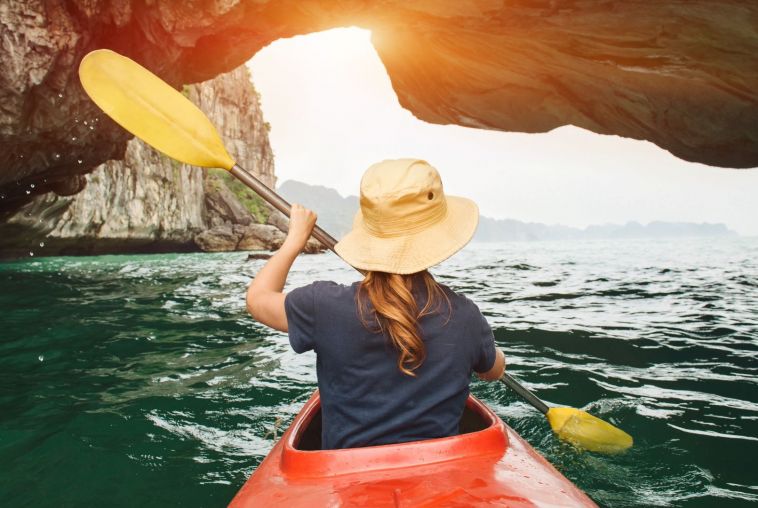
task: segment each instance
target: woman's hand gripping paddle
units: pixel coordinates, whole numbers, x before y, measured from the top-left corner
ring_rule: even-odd
[[[227,152],[219,135],[207,116],[183,95],[149,71],[132,60],[110,50],[96,50],[85,56],[79,67],[79,76],[85,91],[104,112],[128,131],[173,159],[195,166],[223,168],[227,170],[282,213],[289,216],[290,205],[275,192],[238,165]],[[546,416],[556,434],[561,438],[588,450],[602,452],[619,452],[632,446],[632,438],[621,430],[580,410],[569,408],[550,408],[506,373],[502,381]],[[333,252],[336,240],[316,225],[312,235]]]

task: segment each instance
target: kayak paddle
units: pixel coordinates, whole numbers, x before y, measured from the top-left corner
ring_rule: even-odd
[[[568,407],[549,407],[535,395],[521,384],[506,372],[500,381],[513,390],[527,402],[545,415],[554,433],[560,438],[577,446],[590,451],[604,453],[618,453],[626,450],[633,445],[633,439],[629,434],[605,421],[579,409]]]
[[[289,217],[290,204],[262,182],[237,164],[227,152],[219,135],[207,116],[185,96],[136,62],[110,50],[101,49],[89,53],[82,60],[79,69],[79,76],[84,89],[93,101],[109,116],[128,131],[171,158],[190,165],[225,169],[282,213]],[[632,437],[616,427],[581,410],[566,407],[550,408],[511,376],[506,373],[501,381],[545,415],[555,433],[561,438],[587,450],[608,453],[623,451],[632,446]],[[336,240],[317,225],[312,235],[333,253]]]
[[[96,105],[115,121],[128,131],[163,153],[178,161],[195,166],[226,169],[275,208],[289,217],[290,204],[262,182],[237,164],[227,152],[217,131],[206,115],[185,96],[148,70],[129,58],[107,49],[91,51],[82,60],[79,67],[79,75],[83,88]],[[332,251],[336,240],[316,225],[312,235]]]

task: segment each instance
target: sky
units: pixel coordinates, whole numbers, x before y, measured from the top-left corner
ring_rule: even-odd
[[[581,227],[593,224],[661,221],[720,222],[743,235],[758,236],[758,170],[723,169],[683,161],[648,142],[596,134],[570,125],[540,135],[481,130],[451,125],[444,126],[423,122],[401,107],[383,65],[370,42],[370,31],[357,28],[341,28],[277,41],[260,50],[248,63],[256,89],[260,92],[264,117],[271,125],[270,140],[275,156],[275,170],[279,184],[289,179],[333,188],[343,195],[358,195],[361,175],[371,164],[385,159],[412,157],[426,160],[439,170],[446,194],[464,196],[475,200],[484,216]]]

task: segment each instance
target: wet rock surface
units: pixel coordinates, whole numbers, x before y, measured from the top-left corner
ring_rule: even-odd
[[[271,255],[266,253],[252,253],[247,256],[246,260],[249,261],[262,260],[266,260],[270,259]]]
[[[242,251],[269,251],[279,249],[284,241],[286,234],[273,225],[263,224],[251,224],[247,225],[221,225],[202,232],[194,237],[194,241],[201,250],[208,252],[218,252],[244,250]],[[325,251],[324,247],[316,239],[309,239],[304,250],[307,253],[315,253]]]
[[[207,252],[214,252],[244,250],[274,250],[279,248],[284,240],[285,236],[280,230],[273,226],[261,224],[251,224],[247,225],[222,225],[216,226],[197,235],[195,241],[200,249]]]

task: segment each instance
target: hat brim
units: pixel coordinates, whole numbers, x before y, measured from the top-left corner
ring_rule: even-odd
[[[455,196],[446,196],[447,212],[442,220],[417,233],[394,237],[378,237],[369,232],[364,225],[363,217],[360,211],[356,214],[352,230],[343,237],[335,246],[336,253],[354,267],[366,271],[379,271],[400,274],[409,274],[418,272],[433,266],[447,259],[466,245],[474,235],[479,221],[479,211],[477,205],[469,199]]]

